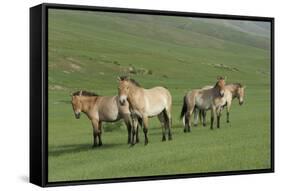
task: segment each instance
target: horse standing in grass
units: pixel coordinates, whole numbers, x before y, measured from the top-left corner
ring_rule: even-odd
[[[169,141],[172,139],[171,128],[172,119],[171,115],[172,101],[172,97],[170,93],[166,88],[160,87],[156,87],[149,89],[142,88],[136,81],[127,77],[119,77],[118,80],[119,81],[118,94],[121,105],[124,105],[128,100],[130,109],[134,119],[137,117],[142,119],[143,125],[143,130],[145,137],[145,145],[149,144],[148,143],[148,139],[147,135],[148,131],[148,118],[151,117],[157,116],[160,121],[162,128],[162,141],[166,141],[166,133],[167,131]],[[135,131],[133,127],[132,132],[132,141],[131,143],[133,146],[134,142]]]
[[[131,141],[131,129],[133,123],[131,119],[131,115],[129,109],[129,104],[125,100],[122,106],[119,102],[118,96],[100,96],[94,93],[89,92],[81,90],[71,94],[72,98],[72,105],[75,116],[78,120],[80,117],[80,112],[84,112],[91,121],[93,129],[93,147],[102,145],[102,141],[101,137],[102,131],[102,122],[115,122],[123,118],[127,127],[128,133],[128,143],[132,142]],[[138,133],[137,135],[137,143],[138,141]],[[138,127],[134,128],[138,130]],[[98,138],[98,143],[97,141]]]
[[[229,117],[230,110],[232,102],[233,99],[237,98],[239,102],[239,105],[242,105],[244,103],[245,87],[246,86],[243,86],[239,83],[234,83],[232,84],[227,84],[225,87],[228,93],[227,92],[226,99],[227,115],[227,123],[229,123],[230,122]]]
[[[193,90],[189,92],[184,96],[182,109],[180,117],[183,118],[184,128],[184,132],[190,132],[191,122],[191,116],[195,109],[204,110],[211,110],[211,124],[210,128],[213,129],[213,127],[214,117],[217,116],[217,128],[221,127],[220,126],[220,117],[222,108],[226,101],[224,97],[225,89],[225,79],[222,77],[218,77],[218,81],[216,83],[212,88],[208,89],[199,89]]]
[[[229,118],[232,101],[233,99],[237,98],[239,102],[239,105],[242,105],[244,102],[245,89],[246,87],[239,83],[233,83],[225,85],[225,94],[224,96],[226,100],[226,104],[225,103],[224,107],[226,106],[227,108],[227,121],[225,122],[229,123],[230,122]],[[206,122],[206,111],[204,110],[200,110],[199,115],[202,114],[203,118],[203,126],[205,126]],[[194,115],[194,125],[197,125],[198,121],[198,112],[195,112]],[[214,86],[206,86],[201,89],[209,89],[213,87]],[[201,116],[200,117],[201,119]]]

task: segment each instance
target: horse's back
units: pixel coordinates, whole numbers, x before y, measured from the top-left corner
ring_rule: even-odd
[[[171,101],[172,98],[170,93],[168,89],[164,88],[165,87],[157,86],[159,87],[155,87],[150,89],[144,89],[144,95],[148,97],[150,100],[161,99],[165,99],[167,101]]]

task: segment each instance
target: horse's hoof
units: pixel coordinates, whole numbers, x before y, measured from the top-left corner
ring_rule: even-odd
[[[102,146],[104,144],[100,143],[99,144],[98,146]]]
[[[146,140],[144,145],[146,146],[148,144],[148,140],[147,142]]]
[[[206,124],[203,123],[203,127],[206,127]]]
[[[227,119],[227,123],[230,123],[229,119],[228,121]]]
[[[130,144],[130,147],[132,147],[136,144]]]
[[[166,138],[164,136],[162,139],[162,142],[166,141]]]
[[[184,133],[188,132],[186,131],[188,130],[184,129]]]
[[[139,140],[137,138],[136,143],[139,143]]]

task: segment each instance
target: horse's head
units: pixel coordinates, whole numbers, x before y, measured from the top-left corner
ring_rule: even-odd
[[[218,80],[215,86],[217,89],[218,87],[219,93],[219,94],[222,98],[224,96],[225,88],[225,77],[220,77],[220,76],[216,79]]]
[[[72,99],[71,101],[73,109],[76,119],[79,119],[80,118],[80,114],[82,109],[82,105],[81,100],[82,90],[78,93],[80,94],[71,94]]]
[[[239,104],[242,105],[244,101],[244,94],[245,86],[240,86],[242,87],[238,87],[237,92],[237,97],[239,101]]]
[[[118,77],[119,86],[118,87],[118,93],[119,101],[121,105],[124,105],[127,100],[129,94],[130,88],[130,81],[126,78],[122,78]]]

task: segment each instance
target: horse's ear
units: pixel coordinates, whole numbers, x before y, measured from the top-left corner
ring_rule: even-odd
[[[73,93],[70,93],[71,98],[73,95]]]
[[[80,97],[82,94],[82,90],[80,90],[79,95]]]
[[[217,80],[221,80],[223,78],[221,76],[217,76]]]
[[[120,76],[117,77],[117,82],[120,82],[121,80]]]

